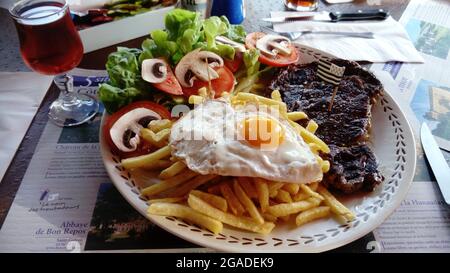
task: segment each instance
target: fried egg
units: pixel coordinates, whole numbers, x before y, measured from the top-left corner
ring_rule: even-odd
[[[308,145],[275,109],[259,105],[249,104],[239,107],[233,107],[226,99],[218,99],[214,100],[207,100],[185,115],[173,125],[169,141],[172,148],[172,155],[186,163],[188,168],[203,175],[210,174],[217,174],[223,176],[236,176],[257,177],[275,181],[297,183],[308,183],[322,180],[323,176],[320,164]]]

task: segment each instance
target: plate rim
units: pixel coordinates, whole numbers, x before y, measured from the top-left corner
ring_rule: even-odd
[[[142,210],[132,197],[128,196],[131,190],[125,187],[125,183],[119,183],[117,177],[113,176],[106,164],[106,157],[112,153],[107,149],[103,148],[108,146],[103,139],[103,130],[99,129],[99,141],[102,160],[109,177],[116,188],[132,207],[154,224],[175,236],[179,237],[192,243],[198,245],[208,248],[220,251],[240,253],[256,252],[260,253],[269,252],[295,252],[299,253],[301,252],[316,253],[334,249],[346,245],[363,237],[371,232],[381,225],[399,206],[406,197],[412,184],[416,168],[417,160],[416,140],[415,140],[411,125],[396,99],[384,88],[384,95],[395,105],[404,121],[405,127],[408,129],[406,133],[410,136],[413,155],[410,155],[412,162],[412,168],[402,180],[402,182],[407,182],[407,185],[402,187],[402,192],[397,192],[396,199],[388,205],[392,206],[371,219],[371,226],[363,227],[357,232],[355,236],[351,236],[333,243],[315,246],[313,248],[295,247],[280,250],[273,247],[269,249],[265,248],[253,247],[248,249],[238,244],[228,244],[223,241],[219,241],[219,243],[208,243],[210,240],[196,240],[195,237],[190,237],[188,232],[175,232],[170,228],[165,226],[159,219],[165,218],[165,216],[156,216],[151,217]],[[337,58],[332,55],[317,49],[296,43],[294,43],[297,47],[301,47],[329,58]],[[102,128],[107,114],[104,110],[101,121],[100,128]],[[268,235],[257,235],[263,237]]]

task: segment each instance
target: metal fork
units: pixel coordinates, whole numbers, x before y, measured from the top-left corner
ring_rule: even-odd
[[[318,31],[310,30],[291,32],[277,32],[274,30],[270,28],[265,26],[261,26],[261,31],[265,32],[269,32],[275,34],[281,35],[286,37],[292,40],[295,40],[302,36],[312,34],[316,34],[337,35],[341,35],[343,36],[354,37],[372,39],[374,38],[374,34],[371,32],[351,32],[329,31]]]

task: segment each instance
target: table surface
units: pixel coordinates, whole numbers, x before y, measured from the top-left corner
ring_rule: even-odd
[[[3,223],[31,159],[44,127],[48,120],[47,115],[48,108],[51,102],[57,97],[59,92],[53,84],[47,93],[22,142],[0,185],[0,228]],[[17,36],[13,24],[8,15],[8,11],[0,8],[0,38],[0,71],[30,71],[23,63],[19,55]],[[286,10],[281,0],[268,0],[264,1],[252,0],[246,0],[246,18],[243,24],[248,32],[258,31],[261,24],[260,18],[271,16],[269,11]],[[375,1],[355,0],[353,3],[329,5],[321,1],[318,10],[348,11],[354,11],[363,8],[384,8],[389,10],[395,19],[399,19],[410,0],[386,0],[380,1],[382,5],[373,6],[367,4]],[[117,45],[115,45],[86,54],[85,55],[79,67],[89,69],[103,69],[109,52],[115,51]],[[139,47],[144,38],[139,38],[119,44],[122,46],[133,47]],[[352,249],[357,249],[358,241],[339,249],[342,251],[352,251]]]

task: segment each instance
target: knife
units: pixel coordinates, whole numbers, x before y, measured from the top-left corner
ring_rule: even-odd
[[[376,10],[359,10],[356,12],[351,13],[331,12],[321,11],[323,12],[306,12],[298,15],[292,16],[278,17],[264,18],[260,19],[267,22],[278,23],[294,21],[314,21],[331,22],[348,21],[371,20],[384,20],[389,16],[389,12],[382,9],[378,9]]]
[[[447,163],[442,153],[431,132],[426,123],[423,123],[421,127],[421,141],[423,149],[433,172],[445,201],[450,206],[450,168]]]

